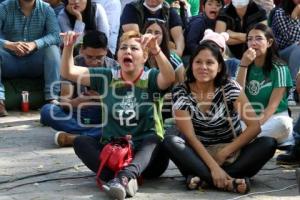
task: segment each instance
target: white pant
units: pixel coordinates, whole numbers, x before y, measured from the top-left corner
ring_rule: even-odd
[[[293,128],[293,119],[289,116],[287,111],[283,111],[285,112],[278,113],[271,116],[261,127],[261,133],[257,136],[259,137],[266,136],[275,138],[277,140],[278,146],[281,146],[294,145]],[[243,131],[246,127],[246,126],[243,121],[242,125]]]
[[[288,115],[288,111],[283,111],[285,112],[278,113],[271,116],[261,127],[261,133],[257,136],[259,137],[263,136],[267,136],[275,138],[277,141],[279,146],[295,145],[294,144],[294,138],[292,133],[293,131],[293,119]]]

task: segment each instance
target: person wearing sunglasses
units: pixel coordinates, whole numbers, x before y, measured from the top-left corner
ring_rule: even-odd
[[[279,147],[283,148],[294,144],[294,139],[292,134],[293,128],[293,120],[289,115],[287,98],[289,89],[293,86],[292,80],[288,66],[279,58],[275,38],[270,28],[264,24],[257,24],[247,32],[247,42],[248,48],[243,55],[238,71],[237,80],[244,89],[249,101],[259,117],[259,119],[261,130],[259,137],[266,136],[271,137],[276,139]]]
[[[57,131],[54,137],[54,143],[60,147],[65,147],[72,146],[75,138],[79,135],[86,135],[99,140],[102,132],[99,126],[101,117],[101,111],[99,105],[94,105],[96,100],[88,97],[98,95],[96,92],[84,86],[76,84],[75,82],[71,82],[65,79],[62,79],[61,88],[60,101],[60,105],[51,104],[47,104],[43,106],[40,113],[42,115],[40,120],[43,125],[49,126]],[[80,50],[80,54],[73,59],[76,65],[92,68],[97,67],[112,68],[118,66],[118,63],[114,60],[106,56],[107,55],[108,41],[104,33],[95,30],[93,31],[89,31],[84,35]],[[83,107],[79,105],[84,103],[87,105]],[[91,102],[91,106],[87,104]]]
[[[120,33],[125,32],[130,30],[134,30],[140,32],[143,28],[148,18],[157,18],[166,21],[166,26],[169,32],[170,32],[171,40],[174,44],[173,46],[174,50],[177,54],[177,55],[182,56],[183,51],[185,46],[182,25],[182,21],[180,17],[175,9],[171,9],[168,3],[161,0],[139,0],[130,3],[126,5],[121,16],[121,28]]]

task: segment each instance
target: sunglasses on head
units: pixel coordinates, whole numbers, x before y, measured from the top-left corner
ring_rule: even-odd
[[[153,22],[165,24],[166,22],[167,21],[157,18],[147,18],[147,20],[146,18],[147,22]]]

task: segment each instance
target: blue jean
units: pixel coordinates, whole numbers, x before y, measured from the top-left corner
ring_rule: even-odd
[[[101,122],[101,108],[97,106],[92,106],[81,109],[80,116],[76,109],[73,110],[73,112],[66,111],[57,105],[51,104],[47,104],[42,107],[41,112],[41,116],[40,120],[43,125],[49,126],[56,130],[74,134],[90,136],[96,139],[100,139],[102,133],[102,129],[100,127],[96,127],[97,124],[98,126]],[[87,118],[89,122],[88,122],[87,126],[85,122]]]
[[[240,63],[240,60],[235,58],[227,58],[229,59],[225,60],[225,65],[226,63],[227,70],[231,78],[235,79],[236,78],[236,74],[238,67]]]
[[[20,57],[12,54],[4,49],[0,49],[0,99],[5,100],[5,93],[4,87],[1,80],[3,78],[31,78],[43,76],[45,83],[44,92],[45,100],[56,99],[59,93],[60,89],[60,85],[58,82],[60,79],[60,51],[58,47],[54,45],[37,50],[29,55],[24,56]]]
[[[300,45],[295,43],[296,44],[293,44],[280,51],[279,54],[282,59],[287,62],[290,69],[291,74],[293,82],[295,82],[296,76],[299,70],[300,64]]]

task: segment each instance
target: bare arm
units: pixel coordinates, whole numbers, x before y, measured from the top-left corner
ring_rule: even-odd
[[[90,86],[90,75],[88,69],[89,68],[76,66],[74,64],[73,52],[74,44],[75,43],[78,36],[75,32],[67,32],[69,33],[64,35],[64,47],[61,60],[61,76],[66,79],[70,80],[76,83],[81,85]]]
[[[243,35],[239,35],[239,33],[234,32],[230,30],[228,31],[227,30],[227,26],[225,22],[219,20],[216,22],[215,31],[219,33],[224,32],[228,32],[229,35],[229,39],[226,43],[229,45],[231,45],[243,43],[241,40],[243,39]],[[245,35],[244,37],[246,37]]]
[[[147,47],[149,49],[151,53],[154,57],[156,62],[159,69],[159,73],[157,79],[157,83],[158,87],[162,90],[164,90],[171,86],[172,84],[175,80],[175,72],[171,64],[167,58],[161,50],[157,42],[157,36],[155,36],[151,34],[144,34],[141,38],[141,44],[143,48]]]
[[[181,57],[183,53],[185,46],[184,40],[183,31],[181,26],[177,26],[173,27],[170,31],[170,33],[175,43],[176,47],[175,51],[177,54],[177,55]]]
[[[286,92],[286,87],[282,87],[280,88],[276,88],[273,90],[267,106],[263,112],[261,113],[260,118],[260,124],[264,124],[275,112],[280,102],[284,96]]]
[[[156,56],[155,54],[155,59],[158,66],[159,70],[160,71],[158,75],[157,80],[158,87],[162,90],[164,90],[171,86],[175,80],[175,72],[171,64],[164,54],[161,51],[159,47],[159,52]]]

